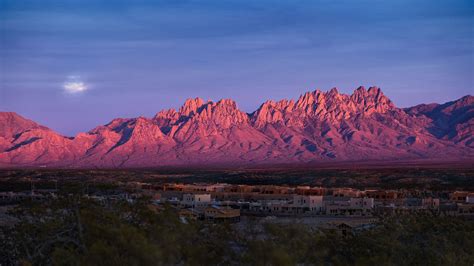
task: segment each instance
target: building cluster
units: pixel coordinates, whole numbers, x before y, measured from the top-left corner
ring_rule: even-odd
[[[45,199],[47,198],[56,197],[56,190],[54,189],[36,189],[38,190],[34,190],[17,192],[8,191],[4,192],[0,192],[0,205],[8,205],[18,203],[19,201],[26,200],[40,201]]]
[[[300,217],[315,216],[344,217],[371,217],[375,215],[392,215],[419,212],[431,212],[448,215],[474,217],[474,192],[464,191],[444,191],[410,190],[405,189],[395,190],[373,189],[361,190],[353,188],[330,188],[303,186],[292,187],[288,186],[262,185],[202,184],[179,184],[175,183],[155,184],[136,182],[121,183],[114,193],[102,194],[92,193],[84,196],[104,203],[119,200],[132,201],[137,198],[145,196],[149,198],[154,206],[171,205],[178,209],[181,216],[191,218],[218,221],[226,220],[231,221],[239,221],[241,215],[252,216]],[[25,199],[40,200],[56,196],[56,190],[33,189],[25,192],[0,192],[0,205],[10,205]]]
[[[160,196],[159,204],[169,203],[180,208],[184,213],[193,214],[204,219],[223,218],[238,214],[236,210],[242,215],[267,216],[317,216],[321,215],[328,216],[369,217],[375,214],[395,214],[419,212],[434,212],[452,215],[474,216],[474,193],[465,191],[440,192],[413,190],[393,190],[375,189],[361,190],[353,188],[330,188],[303,186],[291,187],[287,186],[261,185],[254,186],[248,185],[216,184],[150,184],[133,182],[126,185],[136,190],[154,197]],[[218,216],[212,216],[213,212]]]
[[[221,221],[229,221],[236,222],[240,220],[240,209],[227,206],[221,204],[220,202],[212,201],[210,194],[196,194],[191,193],[187,194],[184,194],[181,201],[177,200],[174,198],[168,202],[173,203],[181,210],[179,212],[180,216],[193,219],[203,219],[212,221],[216,222]]]

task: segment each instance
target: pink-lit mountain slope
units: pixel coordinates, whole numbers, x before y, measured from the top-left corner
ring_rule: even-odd
[[[474,97],[469,95],[458,100],[442,104],[424,104],[405,109],[406,112],[417,117],[426,117],[428,118],[426,126],[431,133],[438,138],[453,141],[454,143],[464,145],[474,149]]]
[[[360,87],[351,95],[340,94],[336,88],[324,93],[318,90],[302,94],[298,100],[267,101],[251,114],[240,111],[233,100],[226,99],[215,102],[189,98],[179,110],[170,109],[159,112],[152,118],[114,119],[108,124],[80,134],[73,138],[64,137],[45,127],[41,126],[14,113],[0,113],[0,167],[46,166],[55,167],[140,167],[196,165],[240,165],[374,160],[378,161],[391,160],[430,159],[436,160],[449,159],[471,160],[474,156],[473,132],[474,122],[474,97],[466,96],[458,100],[442,104],[420,105],[404,109],[397,108],[377,87],[367,89]]]

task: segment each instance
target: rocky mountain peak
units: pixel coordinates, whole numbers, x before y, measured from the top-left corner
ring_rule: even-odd
[[[366,114],[370,114],[376,112],[383,113],[396,107],[395,106],[388,97],[385,96],[380,88],[373,86],[367,90],[362,86],[357,89],[354,92],[350,97],[350,99],[354,104],[355,109],[359,112],[365,113]]]
[[[466,96],[458,100],[440,104],[422,105],[404,109],[396,108],[378,87],[365,88],[361,86],[350,95],[341,93],[335,88],[325,92],[317,90],[304,93],[296,100],[265,101],[251,116],[241,111],[232,99],[223,99],[216,102],[205,101],[200,98],[188,99],[178,111],[171,109],[160,111],[151,119],[145,117],[131,118],[118,118],[85,134],[80,134],[75,138],[67,138],[14,113],[0,113],[0,166],[28,166],[48,165],[59,167],[129,167],[215,163],[302,163],[326,160],[368,160],[434,158],[466,159],[474,157],[474,139],[473,135],[474,115],[474,97]]]
[[[296,103],[296,108],[301,109],[307,110],[308,109],[314,104],[317,103],[320,98],[321,94],[321,91],[319,90],[314,90],[316,91],[308,92],[307,92],[300,96]]]
[[[237,109],[237,105],[235,101],[231,99],[221,99],[214,105],[222,108],[226,108],[224,109],[230,110]]]
[[[209,102],[203,105],[198,112],[195,118],[202,122],[213,123],[213,124],[222,126],[226,128],[232,126],[233,124],[237,125],[243,123],[248,122],[248,115],[245,113],[239,110],[235,101],[231,99],[222,99],[216,102]]]
[[[327,92],[324,94],[328,97],[337,97],[339,94],[339,92],[337,88],[335,87],[334,87]]]
[[[0,112],[0,137],[10,137],[27,130],[39,128],[46,130],[48,129],[40,125],[31,120],[25,118],[14,112]]]
[[[178,111],[181,116],[189,116],[196,113],[200,107],[204,105],[204,100],[198,97],[193,99],[191,98],[187,99],[184,104],[180,107],[179,111]]]

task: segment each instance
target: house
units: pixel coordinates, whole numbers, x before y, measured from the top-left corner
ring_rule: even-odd
[[[142,196],[144,196],[148,197],[153,201],[159,202],[161,199],[161,193],[159,193],[153,190],[144,190],[140,192],[141,197]]]
[[[183,191],[185,185],[184,184],[180,184],[170,183],[171,184],[167,184],[163,185],[163,191]]]
[[[284,187],[278,186],[269,185],[267,186],[262,186],[260,189],[260,193],[263,194],[275,194],[273,195],[282,194],[287,194],[289,193],[289,189],[288,187]]]
[[[209,190],[207,191],[218,192],[224,192],[224,191],[227,186],[230,186],[227,184],[222,184],[218,183],[218,184],[209,185],[207,189]]]
[[[339,215],[344,216],[369,216],[372,214],[374,206],[374,198],[351,198],[343,200],[340,198],[329,198],[329,200],[326,200],[325,205],[326,214],[330,215],[339,216]]]
[[[277,214],[279,213],[288,212],[290,208],[289,207],[288,202],[284,200],[259,200],[261,201],[250,203],[249,206],[249,210],[253,212],[262,213],[273,213]]]
[[[194,208],[202,208],[206,207],[211,204],[211,195],[209,194],[184,194],[183,197],[181,204],[185,206],[185,207]]]
[[[305,195],[295,195],[294,194],[293,199],[291,206],[292,210],[297,213],[308,212],[322,212],[323,208],[323,196]]]
[[[377,201],[387,201],[394,200],[398,198],[398,194],[397,191],[389,190],[366,190],[365,192],[365,196],[369,198],[373,198]]]
[[[421,203],[424,208],[433,209],[439,209],[440,205],[440,200],[439,198],[435,198],[430,197],[426,198],[423,198]]]
[[[461,203],[457,203],[457,215],[467,216],[468,215],[472,217],[473,215],[474,217],[474,205],[472,204]]]
[[[200,213],[193,209],[180,209],[178,213],[179,217],[186,220],[196,220],[200,218]]]
[[[362,193],[362,192],[357,189],[349,188],[339,188],[333,190],[332,195],[335,197],[360,197]]]
[[[351,207],[355,208],[370,209],[374,208],[374,199],[372,198],[350,198],[349,203]]]
[[[184,185],[182,191],[185,192],[223,192],[225,187],[228,185],[226,184],[186,184],[188,185]]]
[[[450,196],[450,200],[456,202],[466,202],[466,200],[468,196],[469,192],[465,191],[454,191]]]
[[[466,203],[470,204],[474,204],[474,193],[470,193],[466,195]]]
[[[253,187],[248,185],[228,185],[223,188],[223,192],[228,193],[251,193],[253,189]]]
[[[323,210],[323,205],[322,196],[315,196],[293,195],[293,200],[271,199],[264,200],[260,200],[257,202],[253,202],[249,204],[249,211],[263,214],[284,215],[290,215],[310,213],[315,214],[321,213]]]
[[[219,206],[209,206],[204,209],[204,217],[206,220],[217,221],[223,221],[236,222],[240,221],[240,210],[227,207]]]
[[[327,191],[325,188],[317,187],[301,186],[297,186],[294,191],[295,194],[304,195],[314,195],[321,196],[325,195]]]

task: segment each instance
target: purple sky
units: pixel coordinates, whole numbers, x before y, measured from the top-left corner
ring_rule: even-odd
[[[34,1],[0,0],[0,111],[13,111],[67,135],[89,130],[116,117],[152,116],[162,109],[180,106],[186,98],[199,96],[206,99],[233,98],[242,110],[252,112],[266,99],[296,98],[305,91],[338,87],[342,93],[350,93],[360,85],[377,85],[400,107],[431,102],[446,102],[474,92],[474,1],[401,0],[385,1],[322,0],[312,1],[252,1],[248,0],[192,1],[100,1],[80,0]]]

